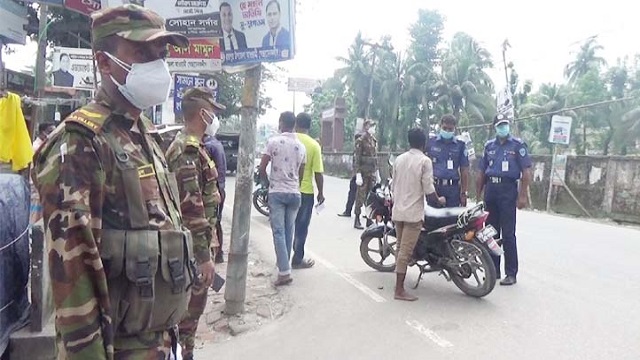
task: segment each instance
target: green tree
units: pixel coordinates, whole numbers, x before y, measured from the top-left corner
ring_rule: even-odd
[[[597,53],[604,48],[597,43],[596,37],[591,37],[582,45],[574,61],[568,64],[565,68],[565,77],[569,80],[569,84],[573,84],[581,77],[587,74],[589,71],[594,70],[599,71],[601,67],[606,65],[605,59],[597,55]]]

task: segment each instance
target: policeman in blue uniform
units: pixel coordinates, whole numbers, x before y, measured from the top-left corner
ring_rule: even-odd
[[[439,135],[428,140],[425,153],[431,158],[433,165],[434,184],[438,195],[445,197],[446,201],[445,207],[458,207],[467,205],[469,170],[469,165],[468,156],[465,143],[455,139],[456,119],[453,115],[446,115],[441,118]]]
[[[510,136],[510,121],[505,115],[499,114],[494,117],[493,122],[497,136],[485,144],[483,157],[479,161],[479,170],[477,180],[477,194],[480,199],[486,189],[484,198],[489,216],[487,222],[493,226],[502,236],[504,249],[506,278],[499,283],[502,285],[512,285],[517,282],[518,260],[515,230],[516,226],[516,208],[521,209],[527,205],[527,190],[532,178],[531,169],[532,165],[527,146],[522,140]],[[493,256],[499,279],[501,277],[500,266],[500,257]]]

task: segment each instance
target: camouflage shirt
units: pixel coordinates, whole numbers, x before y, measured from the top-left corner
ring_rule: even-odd
[[[213,236],[216,223],[217,207],[220,202],[220,196],[216,181],[218,174],[214,163],[208,155],[200,139],[181,133],[177,134],[166,153],[170,171],[175,172],[177,180],[181,203],[181,209],[185,225],[192,233],[196,260],[201,263],[211,260],[210,246],[219,246],[217,239]]]
[[[151,122],[143,116],[136,120],[124,111],[114,108],[104,92],[99,92],[95,101],[71,114],[51,135],[49,140],[36,154],[33,179],[39,192],[42,205],[54,305],[56,312],[56,329],[60,336],[69,359],[112,359],[114,331],[105,269],[100,256],[102,229],[181,230],[181,220],[175,177],[167,171],[167,164],[160,148],[153,137],[155,129]]]
[[[377,141],[374,136],[368,134],[364,134],[355,141],[354,163],[354,169],[355,173],[368,174],[374,173],[377,169]]]

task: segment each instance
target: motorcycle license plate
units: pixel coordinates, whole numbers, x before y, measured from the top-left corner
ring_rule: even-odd
[[[490,239],[492,239],[497,233],[496,229],[492,226],[491,225],[487,225],[486,227],[476,233],[477,237],[484,243]]]

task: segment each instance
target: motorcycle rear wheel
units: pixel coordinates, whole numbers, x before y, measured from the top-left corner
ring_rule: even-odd
[[[463,242],[467,245],[471,245],[476,249],[480,250],[479,256],[476,256],[476,265],[465,264],[457,267],[447,267],[447,270],[453,282],[461,291],[470,296],[479,298],[488,295],[494,289],[497,279],[497,274],[493,260],[487,247],[476,239],[471,242]],[[471,286],[464,280],[473,276],[478,283],[478,286]],[[484,281],[479,285],[479,275],[477,271],[480,267],[483,269]]]
[[[362,258],[367,265],[376,270],[382,272],[394,272],[396,267],[397,246],[397,241],[395,237],[388,234],[387,237],[387,244],[385,244],[384,239],[380,237],[369,236],[362,239],[360,245],[360,253]],[[376,253],[380,258],[379,262],[372,258],[371,253]],[[372,243],[377,245],[377,249],[373,249],[368,246]],[[385,264],[385,260],[390,259],[393,261],[392,262]]]
[[[269,217],[268,197],[267,193],[259,191],[254,191],[253,196],[253,204],[256,209],[260,213],[265,216]]]

